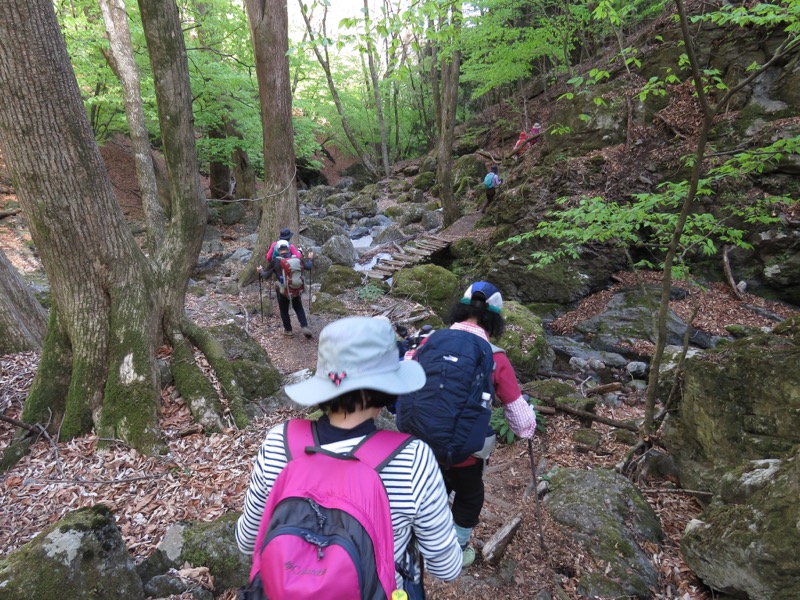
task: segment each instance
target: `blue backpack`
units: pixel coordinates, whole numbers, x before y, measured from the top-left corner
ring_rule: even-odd
[[[494,173],[490,171],[485,177],[483,181],[484,185],[484,187],[488,189],[492,189],[494,186]]]
[[[447,468],[459,463],[483,448],[485,439],[490,433],[491,402],[494,391],[492,381],[494,363],[491,344],[471,332],[449,329],[434,331],[419,348],[414,357],[424,368],[427,382],[422,389],[399,397],[397,403],[397,426],[400,431],[411,434],[425,441],[432,449],[438,461]]]

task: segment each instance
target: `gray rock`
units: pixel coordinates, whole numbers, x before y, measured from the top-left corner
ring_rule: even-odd
[[[108,598],[124,600],[144,600],[145,595],[142,584],[112,514],[106,506],[98,505],[71,512],[27,543],[0,561],[0,596],[10,599],[35,598],[39,600],[98,600]]]
[[[663,534],[657,517],[647,501],[627,478],[605,469],[586,471],[562,468],[552,477],[550,491],[543,502],[553,520],[561,526],[564,533],[573,539],[579,547],[599,564],[606,566],[603,574],[595,573],[590,577],[584,576],[578,581],[585,595],[592,597],[607,597],[605,590],[608,585],[618,586],[625,596],[651,598],[651,590],[658,584],[658,576],[643,545],[645,541],[660,544]]]
[[[335,235],[323,244],[322,249],[323,254],[330,258],[334,264],[352,266],[356,261],[358,257],[351,240],[345,235]]]
[[[738,471],[729,473],[722,480],[720,492],[706,511],[687,525],[681,543],[681,548],[688,566],[711,588],[734,597],[766,600],[795,597],[800,587],[800,571],[797,560],[797,550],[800,546],[800,531],[796,525],[800,520],[800,505],[797,501],[797,491],[800,485],[800,446],[783,460],[751,461]]]

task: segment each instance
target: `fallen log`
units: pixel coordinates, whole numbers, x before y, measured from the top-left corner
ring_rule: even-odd
[[[485,562],[492,564],[496,564],[503,556],[508,546],[522,522],[522,514],[517,514],[497,532],[493,536],[484,546],[482,550],[482,555]]]
[[[547,399],[542,399],[542,401],[556,410],[570,415],[595,421],[614,427],[621,429],[625,429],[638,434],[639,428],[635,425],[606,418],[591,412],[578,409]]]

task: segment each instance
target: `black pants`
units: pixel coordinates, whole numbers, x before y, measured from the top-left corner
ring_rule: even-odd
[[[485,202],[480,210],[482,212],[486,210],[491,202],[494,200],[496,193],[496,188],[486,188],[485,191],[486,198]]]
[[[452,508],[452,512],[455,524],[461,527],[468,528],[476,527],[484,501],[483,460],[473,465],[462,467],[446,469],[441,469],[448,494],[453,490],[455,494]]]
[[[284,329],[292,332],[292,328],[289,311],[290,301],[301,327],[307,327],[307,321],[302,302],[302,296],[291,297],[291,300],[279,292],[276,295],[281,318]]]

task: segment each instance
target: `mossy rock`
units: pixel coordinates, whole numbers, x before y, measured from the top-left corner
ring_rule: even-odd
[[[195,521],[187,523],[183,533],[184,540],[181,555],[181,561],[186,562],[195,567],[203,566],[208,567],[218,589],[238,588],[247,584],[252,558],[239,551],[235,539],[235,527],[239,513],[229,513],[212,522]]]
[[[92,507],[80,509],[70,513],[0,561],[0,597],[10,599],[35,598],[39,600],[105,600],[112,598],[123,600],[144,600],[145,596],[141,579],[136,571],[111,511],[105,505],[99,504]]]
[[[436,176],[434,172],[423,172],[418,175],[414,180],[412,186],[413,188],[418,189],[425,191],[430,190],[433,186],[436,180]]]
[[[523,391],[538,398],[543,398],[553,400],[559,397],[568,397],[572,395],[577,399],[581,397],[573,385],[554,379],[547,379],[549,380],[534,381],[526,383],[523,387]]]
[[[312,294],[312,307],[314,313],[328,313],[338,315],[349,315],[351,311],[347,307],[345,304],[330,294],[320,291]]]
[[[307,217],[304,221],[306,227],[303,232],[303,236],[312,239],[316,244],[321,245],[328,241],[331,238],[337,235],[341,235],[343,231],[342,227],[330,220]]]
[[[394,219],[402,215],[404,211],[403,207],[399,206],[389,206],[384,210],[383,214],[388,217]]]
[[[347,266],[334,264],[328,270],[320,287],[320,291],[327,294],[336,295],[342,294],[355,288],[361,285],[362,281],[362,277],[360,273]]]
[[[280,389],[282,381],[282,375],[272,363],[268,355],[261,345],[252,338],[244,329],[234,324],[227,324],[210,327],[209,331],[222,346],[229,364],[246,400],[253,401],[270,396]]]
[[[518,378],[528,379],[534,377],[539,370],[541,364],[545,362],[552,363],[553,357],[553,352],[546,340],[541,320],[524,306],[514,301],[506,301],[503,305],[503,316],[506,325],[504,335],[494,343],[504,349],[509,359],[516,369]]]
[[[409,299],[425,306],[431,307],[439,316],[444,317],[447,313],[456,297],[458,285],[458,281],[455,275],[442,267],[430,264],[424,264],[402,269],[395,275],[393,284],[392,295]]]
[[[572,469],[561,469],[552,477],[550,491],[543,501],[551,518],[560,525],[564,534],[572,538],[580,550],[591,556],[596,563],[604,567],[603,576],[622,587],[624,596],[648,598],[659,581],[644,542],[660,544],[663,535],[658,518],[649,504],[639,491],[626,477],[605,469],[584,470]]]

